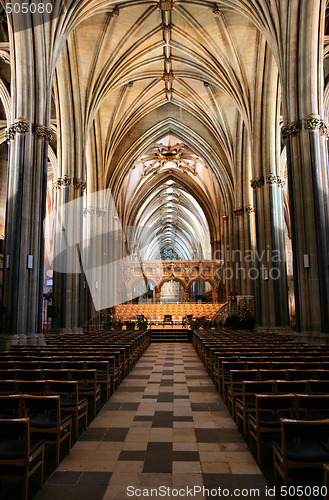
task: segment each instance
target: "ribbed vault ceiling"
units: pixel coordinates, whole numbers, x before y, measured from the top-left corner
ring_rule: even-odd
[[[146,1],[120,3],[95,9],[96,3],[90,1],[90,11],[84,10],[60,57],[71,67],[71,84],[74,95],[74,105],[87,146],[88,185],[94,190],[110,188],[115,200],[124,225],[146,224],[154,229],[154,234],[161,232],[161,248],[170,246],[182,257],[210,257],[210,244],[221,239],[220,219],[235,202],[235,196],[237,153],[241,123],[250,134],[259,88],[256,74],[264,70],[267,42],[254,23],[236,8],[220,6],[214,16],[213,3],[180,1],[174,2],[171,9],[163,11],[158,3]],[[162,140],[171,136],[183,147],[185,154],[195,155],[199,162],[197,169],[188,161],[183,169],[167,165],[162,168],[156,164],[155,151]],[[150,241],[150,256],[154,258],[155,248]]]

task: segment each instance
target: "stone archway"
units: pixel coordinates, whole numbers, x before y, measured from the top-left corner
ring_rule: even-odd
[[[170,277],[166,278],[163,278],[158,284],[156,288],[156,303],[160,303],[161,301],[161,290],[164,284],[167,283],[174,282],[178,283],[182,286],[184,295],[184,302],[188,302],[188,300],[186,300],[186,293],[188,293],[187,287],[184,281],[181,279],[174,277]]]

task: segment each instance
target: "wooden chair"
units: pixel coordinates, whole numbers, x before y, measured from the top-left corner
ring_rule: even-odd
[[[317,380],[309,380],[309,385],[310,393],[313,394],[329,394],[329,380],[324,380],[321,379]]]
[[[43,371],[43,375],[45,380],[69,380],[70,372],[69,370],[63,369],[44,369]]]
[[[36,380],[32,381],[22,380],[16,380],[15,387],[16,385],[16,392],[22,394],[23,394],[40,395],[38,396],[46,395],[46,385],[44,380]]]
[[[293,408],[294,394],[272,394],[268,395],[260,394],[256,394],[256,409],[255,414],[248,414],[248,424],[250,444],[250,449],[252,449],[252,440],[255,440],[257,449],[257,458],[258,464],[261,464],[261,445],[263,441],[271,441],[280,434],[281,426],[281,418],[294,417]]]
[[[3,419],[17,418],[21,418],[23,414],[22,411],[22,398],[20,394],[13,394],[9,395],[0,395],[0,418]]]
[[[61,415],[60,395],[50,396],[41,396],[23,395],[24,404],[26,417],[30,416],[30,431],[32,435],[41,436],[48,443],[55,443],[56,447],[56,465],[59,465],[60,457],[60,444],[66,439],[68,439],[68,453],[70,453],[71,445],[71,439],[72,417],[71,415],[63,417]]]
[[[245,363],[240,361],[234,360],[236,361],[223,361],[221,364],[221,371],[220,376],[222,387],[222,395],[224,402],[227,402],[227,389],[230,384],[231,379],[230,372],[232,370],[240,370],[240,371],[245,369]]]
[[[26,380],[31,381],[44,379],[41,371],[40,370],[28,369],[16,369],[15,372],[15,379],[18,380]]]
[[[47,391],[49,395],[60,395],[61,412],[71,414],[74,416],[75,432],[75,436],[78,437],[79,424],[79,420],[84,419],[85,421],[85,429],[87,429],[88,423],[88,398],[82,397],[79,396],[78,385],[78,381],[55,381],[50,380],[46,381],[47,387]]]
[[[235,417],[235,399],[242,396],[243,386],[243,381],[255,381],[258,376],[258,370],[230,370],[230,384],[228,387],[227,392],[228,408],[231,413],[233,418]]]
[[[283,394],[286,393],[293,393],[297,392],[301,393],[305,393],[309,392],[309,389],[308,380],[276,380],[275,383],[275,392]]]
[[[105,360],[91,361],[86,361],[86,369],[96,369],[97,377],[96,375],[97,382],[100,386],[104,388],[106,393],[106,402],[109,398],[111,393],[115,391],[116,383],[117,379],[116,376],[115,365],[115,358],[113,357],[111,369],[111,374],[110,371],[109,361]]]
[[[11,380],[0,380],[0,394],[5,395],[15,394],[16,390],[15,380],[13,379]]]
[[[281,369],[277,370],[271,369],[267,370],[261,369],[259,371],[259,376],[260,380],[287,380],[287,375],[288,371],[285,369]]]
[[[94,417],[97,413],[97,405],[100,410],[100,386],[97,382],[97,373],[96,369],[86,369],[84,370],[70,370],[70,376],[71,380],[77,380],[78,384],[79,395],[86,396],[93,401]]]
[[[278,481],[277,473],[279,473],[285,485],[287,485],[289,480],[289,472],[292,470],[301,469],[322,468],[324,463],[329,463],[329,448],[328,444],[329,436],[329,420],[310,421],[290,419],[282,419],[281,424],[281,440],[277,440],[273,442],[273,452],[275,479],[276,485]]]
[[[320,395],[308,394],[296,394],[296,413],[297,419],[304,420],[322,420],[329,419],[329,395],[324,394]]]
[[[248,414],[255,413],[256,409],[256,394],[272,394],[275,388],[275,384],[274,380],[270,381],[242,381],[242,396],[236,398],[235,403],[236,410],[235,411],[236,421],[238,428],[241,420],[243,424],[243,433],[245,438],[247,438],[247,433],[248,425],[247,427]]]
[[[44,439],[34,440],[30,438],[30,425],[28,417],[18,419],[0,419],[0,475],[7,477],[11,475],[23,478],[23,494],[22,499],[28,500],[28,485],[29,479],[40,467],[40,488],[42,487],[43,479],[44,453]]]

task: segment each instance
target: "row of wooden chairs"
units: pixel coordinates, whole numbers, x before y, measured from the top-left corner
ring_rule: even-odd
[[[0,477],[6,476],[12,471],[16,477],[23,479],[23,491],[21,499],[28,500],[28,487],[29,479],[35,472],[39,471],[40,479],[40,488],[42,487],[43,481],[44,457],[44,439],[35,439],[31,438],[30,423],[30,418],[17,418],[13,419],[0,419]]]
[[[40,471],[41,485],[43,480],[44,445],[53,441],[56,449],[56,466],[60,462],[61,443],[66,440],[69,452],[71,445],[72,425],[77,438],[80,422],[86,429],[88,424],[88,400],[91,400],[94,416],[100,408],[100,390],[102,386],[107,400],[150,344],[150,334],[146,332],[126,332],[120,336],[115,334],[103,335],[90,334],[47,336],[47,345],[40,346],[22,345],[11,346],[10,351],[0,353],[0,474],[6,475],[8,471],[23,478],[24,490],[22,498],[27,500],[29,479],[36,471]]]
[[[328,496],[327,494],[329,453],[329,419],[323,420],[300,420],[283,418],[280,422],[280,437],[274,440],[272,445],[275,480],[275,484],[278,485],[278,474],[286,487],[289,484],[291,475],[296,471],[305,474],[309,474],[309,471],[317,469],[322,473],[322,469],[325,468],[325,484],[317,489],[313,488],[307,488],[307,476],[306,479],[306,485],[300,485],[301,481],[300,478],[296,480],[302,493],[302,499],[316,499],[314,498],[326,500]],[[306,492],[310,489],[317,493],[311,496]],[[324,488],[324,494],[320,493]],[[290,491],[287,487],[286,491]]]
[[[326,395],[329,400],[329,380],[299,380],[297,381],[277,380],[257,381],[247,380],[243,380],[241,386],[237,386],[233,385],[230,390],[230,397],[231,399],[230,406],[235,408],[234,415],[235,420],[239,430],[241,422],[245,439],[247,439],[247,419],[249,414],[255,412],[256,406],[256,396],[259,394],[275,394],[298,393],[313,395]]]
[[[39,371],[31,370],[7,370],[5,376],[0,371],[0,392],[10,394],[13,388],[17,387],[17,383],[20,382],[22,386],[24,381],[30,382],[34,381],[43,383],[48,380],[67,381],[75,381],[78,383],[79,395],[83,395],[92,401],[94,417],[97,413],[97,407],[100,408],[100,379],[97,380],[97,371],[92,369],[74,370],[76,369],[65,369],[63,370],[43,370]],[[109,380],[108,375],[105,379],[105,385],[108,387]]]
[[[269,440],[280,439],[281,429],[281,419],[284,418],[321,421],[329,419],[329,395],[316,395],[287,393],[285,394],[256,394],[256,406],[252,412],[249,408],[248,417],[249,443],[251,450],[253,441],[256,441],[258,464],[261,464],[261,446],[264,441]]]
[[[0,409],[2,417],[13,418],[20,418],[22,417],[30,419],[30,431],[33,436],[45,440],[45,443],[55,444],[56,452],[56,465],[58,465],[60,460],[60,449],[61,443],[66,439],[68,443],[68,454],[71,448],[72,414],[62,415],[61,400],[59,395],[52,395],[42,396],[26,394],[15,394],[17,395],[0,396]]]
[[[77,439],[79,432],[79,421],[83,419],[84,421],[84,429],[87,429],[88,421],[88,398],[84,392],[79,389],[78,381],[74,380],[36,380],[32,381],[20,380],[6,380],[4,381],[0,381],[0,395],[4,395],[8,396],[18,394],[27,394],[40,396],[53,395],[59,395],[61,403],[61,411],[72,415],[74,424],[75,436]]]
[[[75,370],[83,371],[86,370],[96,370],[96,379],[98,384],[105,389],[106,400],[108,400],[111,393],[113,393],[124,377],[122,373],[113,363],[109,363],[108,359],[102,359],[94,361],[82,361],[78,360],[72,361],[55,361],[35,362],[31,361],[23,363],[8,363],[7,369],[5,368],[6,364],[0,362],[0,380],[20,379],[27,380],[34,380],[40,378],[49,378],[50,370],[60,375],[61,379],[70,378],[70,371]]]
[[[242,422],[243,433],[251,449],[256,444],[257,463],[262,464],[262,448],[265,441],[271,442],[276,483],[279,476],[286,486],[294,469],[304,471],[310,468],[322,468],[324,464],[329,462],[329,371],[326,364],[328,360],[328,346],[309,346],[301,344],[274,342],[268,339],[264,342],[257,339],[257,347],[248,345],[234,338],[232,343],[226,336],[224,345],[212,334],[194,332],[194,344],[206,370],[211,374],[239,427]],[[254,334],[250,333],[249,344]]]

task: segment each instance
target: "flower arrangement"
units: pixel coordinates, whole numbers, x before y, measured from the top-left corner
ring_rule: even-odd
[[[250,329],[254,327],[255,322],[255,318],[254,314],[246,302],[242,302],[240,305],[239,310],[239,319],[240,327],[243,328]]]
[[[225,327],[228,327],[238,329],[253,329],[255,322],[255,318],[254,314],[246,302],[241,302],[239,305],[239,311],[237,315],[232,315],[227,318],[225,322]]]

